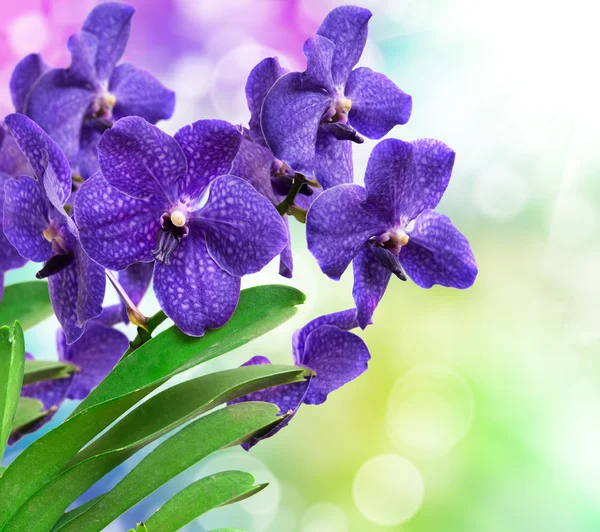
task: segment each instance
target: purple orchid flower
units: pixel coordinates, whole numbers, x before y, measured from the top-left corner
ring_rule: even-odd
[[[24,101],[25,113],[35,121],[56,141],[68,158],[74,170],[85,179],[98,169],[96,147],[101,135],[114,121],[126,116],[140,116],[152,123],[171,117],[174,109],[175,95],[150,74],[129,64],[116,65],[123,54],[130,34],[131,19],[135,10],[132,6],[123,3],[107,2],[96,6],[87,17],[80,32],[69,39],[68,46],[72,59],[70,67],[66,69],[54,69],[42,74],[24,100],[20,87],[28,84],[21,81],[28,78],[24,68],[14,73],[11,87],[20,88],[13,91],[13,100],[20,103]]]
[[[51,69],[42,59],[41,55],[37,54],[29,54],[18,63],[12,73],[9,86],[12,100],[16,113],[25,114],[28,97],[34,85],[44,73]]]
[[[353,179],[352,154],[352,142],[363,142],[358,133],[374,139],[380,139],[398,124],[405,124],[411,115],[412,99],[384,75],[365,67],[353,69],[360,57],[366,42],[368,21],[372,15],[369,10],[353,6],[342,6],[330,11],[314,36],[303,45],[308,67],[304,73],[292,72],[282,75],[267,93],[261,109],[261,127],[267,143],[277,158],[287,162],[294,168],[312,167],[315,176],[324,189],[342,183],[351,183]]]
[[[24,115],[14,113],[6,118],[6,123],[20,149],[32,167],[35,178],[24,175],[17,179],[6,180],[4,191],[5,197],[3,217],[4,235],[23,257],[33,261],[46,263],[37,274],[37,278],[48,278],[50,298],[56,315],[65,332],[68,343],[73,343],[83,334],[85,322],[101,314],[105,287],[105,270],[86,255],[80,245],[76,225],[63,208],[71,194],[71,174],[68,161],[55,142],[36,124]]]
[[[236,307],[239,296],[241,276],[258,271],[282,251],[287,242],[286,227],[276,209],[247,182],[228,173],[240,145],[241,135],[233,125],[219,120],[202,120],[183,128],[172,137],[137,116],[120,120],[104,134],[98,148],[101,171],[86,181],[78,192],[75,202],[75,218],[79,228],[83,247],[92,258],[107,268],[118,271],[136,262],[154,262],[154,289],[162,309],[184,333],[194,336],[203,335],[206,329],[219,327],[228,321]]]
[[[370,156],[365,176],[365,188],[354,184],[341,185],[323,193],[311,206],[307,219],[307,246],[317,260],[323,272],[332,279],[338,280],[352,260],[354,271],[353,295],[358,311],[358,323],[365,328],[384,293],[392,273],[402,280],[406,280],[404,269],[416,284],[424,288],[430,288],[435,284],[464,289],[473,285],[477,274],[477,266],[468,241],[452,224],[449,218],[434,211],[448,185],[455,157],[454,152],[440,141],[425,139],[409,143],[394,139],[388,139],[377,144]]]
[[[26,434],[34,432],[50,421],[65,399],[82,400],[103,380],[116,364],[127,349],[129,344],[125,335],[119,331],[103,325],[96,320],[87,322],[83,335],[73,344],[67,344],[65,335],[61,329],[57,331],[58,360],[74,364],[79,370],[66,378],[45,381],[24,385],[21,392],[21,396],[34,398],[40,401],[48,414],[38,422],[17,434],[13,434],[9,443],[13,444]],[[35,358],[27,353],[26,357],[29,361]]]
[[[288,413],[292,414],[276,427],[264,436],[254,438],[242,445],[247,450],[261,440],[272,436],[288,424],[302,404],[318,405],[324,403],[330,393],[358,377],[367,369],[370,356],[367,346],[361,338],[349,331],[358,326],[355,308],[339,312],[318,317],[294,333],[292,340],[292,347],[294,363],[316,372],[304,382],[274,387],[247,395],[232,402],[253,401],[261,401],[273,403],[279,407],[281,415]],[[270,364],[269,358],[257,355],[243,365]]]

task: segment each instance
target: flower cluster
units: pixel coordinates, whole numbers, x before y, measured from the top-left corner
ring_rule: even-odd
[[[66,397],[80,398],[107,373],[127,347],[124,335],[109,327],[128,318],[124,306],[103,308],[106,275],[114,283],[129,311],[137,306],[153,278],[153,287],[162,310],[186,335],[199,336],[228,322],[239,300],[241,277],[257,272],[279,255],[281,276],[292,277],[293,264],[288,217],[306,223],[307,245],[325,275],[336,280],[353,263],[355,308],[317,318],[296,332],[293,341],[293,362],[315,372],[306,382],[267,390],[242,399],[263,399],[278,404],[282,413],[295,413],[302,403],[321,404],[329,393],[365,372],[370,355],[365,343],[349,330],[367,327],[392,275],[428,289],[435,284],[463,289],[472,285],[478,272],[468,241],[445,216],[434,211],[448,185],[454,161],[454,152],[438,140],[382,140],[371,153],[363,186],[353,184],[352,148],[366,137],[379,140],[411,117],[412,99],[385,76],[366,67],[356,68],[366,42],[371,11],[350,5],[333,9],[303,48],[307,64],[305,72],[288,72],[275,57],[263,60],[251,70],[245,89],[251,117],[247,128],[218,120],[199,120],[169,136],[154,124],[173,115],[174,94],[147,72],[128,64],[117,64],[126,47],[134,9],[126,4],[107,2],[96,7],[68,43],[72,64],[66,69],[50,69],[37,54],[25,57],[16,67],[10,85],[16,113],[8,116],[0,132],[0,167],[3,240],[0,273],[23,265],[28,260],[43,263],[36,277],[47,278],[51,301],[63,331],[59,336],[60,357],[82,367],[81,373],[49,390],[35,384],[24,392],[42,399],[48,409]],[[265,357],[254,357],[248,364],[270,363]]]

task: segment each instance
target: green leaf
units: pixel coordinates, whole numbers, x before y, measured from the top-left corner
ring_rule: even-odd
[[[0,466],[0,477],[1,477],[6,469],[6,467],[2,466]]]
[[[9,437],[17,409],[23,380],[25,349],[23,332],[19,322],[14,322],[12,343],[10,327],[6,326],[0,327],[0,459],[1,461]]]
[[[256,365],[227,370],[187,381],[167,389],[143,403],[120,421],[101,437],[77,455],[69,465],[71,483],[67,488],[51,489],[58,479],[54,480],[46,486],[45,491],[36,493],[27,503],[43,507],[45,497],[45,504],[56,508],[61,513],[80,495],[108,472],[146,445],[197,416],[225,402],[266,387],[302,381],[306,372],[305,368],[269,365]]]
[[[244,530],[236,528],[220,528],[218,529],[213,529],[210,531],[208,532],[248,532]]]
[[[145,344],[120,363],[80,406],[78,410],[65,422],[31,444],[13,461],[0,481],[0,528],[28,498],[58,475],[80,449],[126,411],[172,376],[188,368],[225,353],[262,335],[288,320],[296,311],[294,306],[304,301],[304,295],[295,289],[283,286],[274,285],[250,288],[242,291],[239,304],[231,320],[220,329],[209,331],[202,338],[190,338],[172,328],[165,331]]]
[[[148,532],[146,525],[142,522],[137,524],[135,529],[131,529],[127,532]]]
[[[4,288],[4,292],[0,306],[0,325],[11,325],[18,319],[24,331],[36,325],[52,315],[53,312],[48,293],[48,284],[44,281],[29,281],[11,285]]]
[[[23,384],[29,384],[41,381],[59,379],[68,377],[74,372],[80,371],[78,367],[72,364],[54,361],[36,360],[26,360],[23,380]]]
[[[161,444],[149,454],[109,492],[98,498],[96,504],[63,526],[55,529],[64,532],[101,530],[124,512],[156,489],[211,453],[228,446],[245,441],[257,433],[269,430],[283,419],[277,416],[278,408],[272,404],[247,402],[232,405],[195,420]],[[55,505],[53,497],[59,497],[64,491],[79,492],[88,486],[90,476],[95,477],[101,472],[123,461],[123,456],[130,456],[130,448],[112,451],[90,458],[63,472],[29,499],[5,525],[5,529],[11,532],[47,532],[61,517],[66,505]],[[35,520],[30,519],[35,514]]]
[[[264,285],[243,290],[236,311],[228,323],[221,328],[209,331],[201,338],[187,336],[174,326],[168,329],[146,343],[120,362],[99,386],[94,389],[75,411],[73,415],[93,405],[136,390],[152,383],[163,382],[174,375],[236,348],[268,332],[289,319],[297,312],[295,306],[304,302],[305,296],[299,291],[291,287],[280,285]]]
[[[150,531],[154,530],[164,532],[175,532],[198,517],[211,510],[227,504],[241,500],[255,494],[265,488],[268,484],[254,485],[254,478],[251,474],[239,471],[225,471],[201,479],[189,485],[178,493],[163,505],[146,521],[146,525]]]
[[[11,429],[11,435],[22,431],[33,425],[48,415],[52,410],[44,410],[44,406],[41,401],[33,398],[25,397],[20,397],[18,403],[16,412]]]

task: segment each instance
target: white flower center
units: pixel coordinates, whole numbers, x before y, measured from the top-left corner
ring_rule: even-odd
[[[183,227],[186,223],[186,214],[181,210],[177,209],[172,212],[170,216],[170,219],[173,225],[177,227]]]

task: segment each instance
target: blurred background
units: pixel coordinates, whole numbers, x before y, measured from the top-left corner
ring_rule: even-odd
[[[426,136],[441,139],[458,152],[453,177],[440,207],[470,239],[481,271],[474,287],[464,292],[436,287],[428,291],[394,279],[364,336],[372,354],[369,371],[318,407],[304,406],[288,428],[247,453],[234,448],[194,467],[111,525],[110,530],[125,530],[148,515],[187,482],[221,469],[241,468],[272,485],[256,497],[205,516],[184,529],[191,532],[233,525],[250,531],[297,532],[501,532],[508,531],[583,532],[600,530],[600,261],[600,191],[598,145],[600,138],[597,3],[581,0],[566,3],[549,0],[362,0],[359,4],[373,11],[367,47],[360,63],[385,73],[414,98],[413,115],[408,125],[395,128],[389,135],[408,140]],[[217,117],[236,123],[247,123],[244,82],[253,65],[266,56],[277,55],[288,68],[303,69],[302,44],[330,9],[345,2],[325,0],[134,0],[137,10],[125,59],[150,70],[178,94],[175,117],[159,125],[170,133],[195,119]],[[66,41],[96,2],[89,0],[22,0],[0,4],[0,115],[12,112],[7,84],[14,65],[24,54],[41,51],[48,64],[67,65]],[[204,372],[234,366],[259,353],[283,364],[291,361],[290,333],[313,317],[352,306],[350,270],[338,284],[325,278],[304,246],[304,228],[292,221],[296,266],[291,283],[307,293],[307,302],[292,321],[268,335],[200,369]],[[40,358],[53,358],[56,322],[48,321],[27,333],[28,349]],[[245,286],[284,281],[274,263],[259,274],[245,279]],[[360,184],[373,141],[354,148],[356,179]],[[98,487],[112,486],[135,464],[128,461]],[[7,283],[32,278],[36,267],[31,266],[7,275]],[[25,437],[7,456],[8,461],[40,434]],[[151,293],[140,307],[148,314],[157,308]],[[52,425],[69,415],[72,403],[62,408]]]

